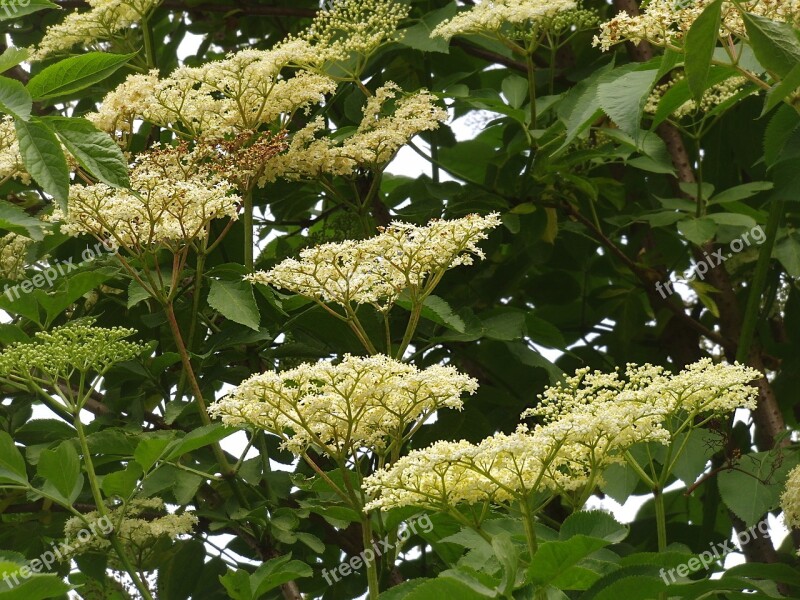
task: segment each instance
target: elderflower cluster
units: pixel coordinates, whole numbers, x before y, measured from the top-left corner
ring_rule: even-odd
[[[321,67],[330,62],[343,62],[355,57],[360,58],[361,64],[382,46],[398,39],[399,24],[408,16],[409,8],[407,4],[390,0],[334,0],[329,7],[318,12],[316,17],[308,28],[295,37],[290,36],[285,44],[303,42],[313,49],[313,54],[303,56],[295,62],[303,66]]]
[[[301,251],[299,259],[286,259],[267,272],[258,272],[248,276],[248,280],[285,289],[325,302],[332,302],[347,307],[352,303],[391,306],[405,288],[422,297],[428,293],[446,270],[456,266],[473,264],[473,257],[484,258],[483,252],[477,244],[488,237],[486,231],[500,224],[499,214],[493,213],[483,217],[473,214],[456,220],[432,220],[426,227],[395,221],[375,236],[364,240],[325,244]]]
[[[296,111],[319,103],[337,88],[335,80],[323,75],[302,71],[289,78],[278,76],[288,57],[281,58],[273,51],[244,50],[219,61],[209,63],[199,67],[181,67],[165,78],[159,78],[156,72],[145,74],[134,74],[105,97],[98,111],[87,116],[98,128],[111,133],[129,133],[138,118],[162,127],[187,131],[191,136],[218,139],[257,129],[262,125],[277,124],[278,129],[286,124]]]
[[[748,82],[744,76],[731,77],[720,83],[711,86],[704,93],[699,102],[691,98],[673,110],[670,116],[675,119],[680,119],[696,113],[706,113],[723,104],[743,91]],[[671,81],[655,87],[649,96],[644,107],[644,112],[648,114],[655,114],[663,97],[677,83],[685,79],[683,72],[675,74]],[[752,87],[750,93],[756,92],[758,88]]]
[[[408,429],[421,425],[435,410],[446,408],[460,410],[462,406],[461,394],[476,392],[477,382],[449,366],[434,365],[423,370],[382,355],[363,357],[345,355],[341,362],[306,363],[282,372],[267,372],[253,376],[242,383],[231,393],[210,406],[209,413],[222,418],[224,424],[234,426],[251,426],[268,431],[283,438],[283,446],[299,455],[311,447],[335,457],[364,448],[380,451],[408,436]]]
[[[25,278],[26,263],[26,258],[29,246],[33,243],[31,239],[12,233],[0,237],[0,277],[12,280],[19,280]]]
[[[475,34],[498,34],[507,24],[524,29],[529,32],[561,25],[553,22],[556,17],[569,12],[576,13],[577,21],[584,21],[588,11],[577,11],[577,0],[481,0],[481,2],[436,26],[431,33],[431,37],[441,37],[447,39],[460,35]],[[573,21],[572,25],[581,24]]]
[[[800,529],[800,466],[793,468],[789,474],[786,482],[785,489],[781,496],[781,507],[783,511],[785,525],[791,529]]]
[[[94,319],[85,319],[54,328],[48,332],[38,332],[32,342],[18,342],[7,347],[0,355],[0,375],[14,377],[24,380],[28,379],[34,370],[50,376],[53,380],[68,379],[76,372],[103,375],[112,365],[133,359],[143,351],[143,345],[125,340],[137,331],[120,327],[106,328],[94,326]]]
[[[15,129],[13,117],[6,115],[0,121],[0,180],[5,180],[15,178],[25,185],[30,184],[31,178],[24,166]]]
[[[60,23],[49,28],[40,43],[32,49],[31,61],[41,61],[52,55],[66,53],[76,46],[89,47],[94,45],[98,42],[112,39],[115,35],[146,18],[160,5],[162,0],[87,0],[90,7],[89,11],[71,13]]]
[[[128,556],[134,557],[137,563],[142,563],[147,553],[153,550],[157,541],[163,539],[173,539],[191,533],[199,520],[193,513],[187,512],[172,514],[167,512],[163,500],[156,498],[131,500],[127,505],[111,507],[108,512],[108,517],[115,527],[114,533],[121,542]],[[97,531],[102,518],[98,511],[91,511],[82,518],[75,516],[66,521],[64,531],[67,551],[63,553],[63,558],[69,558],[89,552],[107,553],[113,548],[108,538],[97,535],[87,536],[80,535],[87,530],[87,520],[92,531]],[[120,568],[114,556],[110,554],[109,559],[116,568]]]
[[[391,465],[365,478],[363,486],[366,493],[373,499],[365,505],[365,510],[379,509],[384,510],[405,506],[417,506],[435,510],[446,510],[461,503],[504,503],[525,498],[534,490],[547,490],[555,494],[578,488],[587,481],[588,471],[582,463],[583,453],[576,445],[567,452],[565,442],[543,429],[531,433],[523,424],[511,435],[499,433],[488,437],[475,445],[464,440],[454,442],[440,441],[427,448],[414,450]]]
[[[440,510],[462,503],[502,503],[528,498],[533,491],[554,495],[591,488],[602,480],[602,472],[609,465],[623,460],[623,453],[636,444],[646,442],[669,443],[671,438],[668,426],[670,416],[680,414],[685,422],[693,423],[695,415],[728,413],[738,408],[755,408],[756,389],[746,384],[760,375],[757,371],[738,365],[716,365],[705,359],[689,366],[677,375],[667,375],[661,367],[628,365],[625,379],[617,373],[593,372],[583,369],[540,395],[538,407],[523,412],[522,417],[538,416],[543,421],[530,430],[522,424],[513,434],[495,434],[476,444],[465,442],[440,442],[429,448],[416,450],[365,479],[364,489],[372,499],[365,509],[379,508],[383,510],[410,505]]]
[[[648,407],[649,411],[663,420],[670,415],[720,415],[732,412],[738,408],[755,409],[757,390],[748,383],[762,376],[757,370],[738,364],[715,363],[709,358],[703,358],[675,374],[666,373],[661,366],[628,364],[623,379],[618,370],[610,374],[581,368],[575,374],[540,394],[538,406],[526,411],[523,416],[539,416],[546,422],[552,422],[588,411],[601,415],[628,405]]]
[[[68,201],[68,213],[55,209],[52,219],[62,222],[61,232],[74,236],[88,234],[102,240],[110,240],[135,253],[140,253],[159,246],[172,248],[186,244],[201,236],[212,220],[222,218],[236,219],[241,199],[234,194],[235,187],[215,171],[212,166],[184,160],[178,152],[156,148],[150,152],[138,156],[130,174],[131,189],[113,188],[102,183],[89,186],[71,186]]]
[[[260,185],[280,179],[297,180],[315,178],[323,174],[346,176],[352,175],[359,167],[378,171],[393,158],[399,149],[421,132],[434,130],[449,117],[444,109],[436,105],[434,96],[424,89],[396,100],[393,111],[387,115],[382,114],[386,105],[401,93],[399,86],[390,82],[380,88],[368,99],[364,109],[362,120],[356,132],[344,139],[316,136],[324,127],[324,119],[319,116],[294,134],[286,152],[277,155],[267,163]]]
[[[602,24],[599,35],[594,37],[593,44],[606,52],[613,45],[626,41],[638,43],[644,40],[658,46],[682,45],[685,36],[691,26],[712,0],[696,0],[692,2],[677,2],[673,0],[652,0],[644,6],[640,15],[632,16],[623,10],[610,20]],[[740,3],[741,10],[771,19],[796,25],[800,23],[800,0],[748,0]],[[723,1],[720,36],[746,37],[745,30],[739,9],[735,3],[730,1]]]

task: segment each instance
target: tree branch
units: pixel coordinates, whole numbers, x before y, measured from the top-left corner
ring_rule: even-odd
[[[254,5],[242,2],[233,6],[215,2],[207,2],[195,5],[189,2],[177,0],[166,0],[161,4],[166,8],[188,12],[205,12],[228,13],[232,15],[241,14],[252,16],[282,16],[308,18],[317,15],[317,10],[313,9],[272,6]],[[88,3],[84,0],[56,0],[56,4],[63,8],[88,8]]]

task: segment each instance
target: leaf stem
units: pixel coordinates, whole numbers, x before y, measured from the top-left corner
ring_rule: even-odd
[[[109,514],[101,493],[84,429],[80,417],[80,408],[75,408],[74,425],[77,432],[91,491],[99,514],[109,520]],[[109,540],[137,589],[145,600],[154,600],[146,585],[130,562],[124,548],[118,538],[116,529],[109,534]]]

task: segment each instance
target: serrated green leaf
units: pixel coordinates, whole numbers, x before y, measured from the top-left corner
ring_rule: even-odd
[[[641,70],[631,70],[627,67],[612,71],[603,77],[597,88],[597,98],[602,109],[617,125],[621,131],[635,139],[639,137],[641,119],[646,100],[654,84],[657,73],[657,69]]]
[[[528,580],[540,586],[553,585],[564,588],[557,583],[570,569],[580,561],[597,550],[608,545],[610,541],[577,534],[566,540],[546,542],[540,545],[528,568]],[[580,576],[580,581],[575,583],[578,587],[570,587],[570,589],[586,589],[591,583]],[[593,577],[587,576],[593,580],[599,579],[600,573]],[[582,571],[580,575],[588,575]]]
[[[0,481],[4,480],[23,485],[27,485],[28,481],[24,458],[16,446],[10,435],[4,431],[0,431]]]
[[[517,75],[510,75],[503,80],[501,84],[501,89],[510,106],[516,109],[521,108],[528,96],[528,80]]]
[[[793,232],[777,242],[774,249],[773,254],[781,263],[788,274],[794,278],[800,278],[800,233]]]
[[[767,166],[771,168],[782,160],[794,158],[790,152],[787,158],[785,149],[793,140],[795,147],[800,147],[800,116],[794,108],[787,106],[782,106],[777,110],[767,126],[764,137],[764,159]]]
[[[31,216],[21,208],[4,200],[0,200],[0,228],[4,229],[17,234],[25,236],[37,241],[42,240],[44,236],[45,223]]]
[[[28,57],[30,52],[27,48],[8,47],[0,56],[0,74],[16,66],[25,61]],[[2,9],[0,7],[0,13],[2,13]]]
[[[752,228],[756,226],[756,222],[751,216],[737,213],[725,212],[720,213],[713,213],[706,215],[709,219],[720,225],[734,226]]]
[[[688,84],[695,99],[700,100],[708,87],[708,78],[715,47],[718,39],[721,17],[722,0],[715,0],[704,8],[701,14],[695,19],[686,35],[685,44],[685,71]]]
[[[699,246],[713,238],[717,229],[717,224],[709,218],[704,218],[695,219],[687,219],[679,222],[677,226],[678,230],[691,242]]]
[[[137,462],[129,462],[125,469],[108,474],[103,477],[101,486],[104,493],[108,496],[117,496],[123,498],[127,498],[131,495],[143,473],[141,465]]]
[[[254,594],[253,598],[260,598],[269,591],[289,581],[300,578],[313,576],[313,571],[310,566],[305,563],[298,560],[291,560],[291,553],[265,562],[255,571],[251,577],[251,588]]]
[[[81,90],[105,79],[126,64],[135,54],[118,55],[102,52],[90,52],[85,54],[68,58],[47,67],[29,80],[27,88],[29,93],[35,100],[42,100],[70,94]]]
[[[757,59],[766,69],[783,79],[800,61],[800,44],[793,26],[788,23],[775,21],[759,15],[743,12],[742,16],[750,43]]]
[[[257,331],[259,330],[260,314],[256,304],[251,285],[243,281],[211,280],[208,302],[210,306],[228,319]]]
[[[770,111],[788,96],[800,87],[800,62],[798,62],[785,76],[782,80],[775,85],[767,92],[763,109],[761,115],[762,116]]]
[[[140,441],[135,450],[134,455],[135,460],[142,468],[145,472],[149,471],[156,462],[164,457],[166,448],[173,442],[174,435],[158,435],[145,438]]]
[[[173,460],[178,458],[184,454],[219,441],[235,433],[235,429],[223,426],[219,423],[214,423],[195,429],[182,438],[174,442],[167,455],[167,460]]]
[[[79,457],[71,441],[64,441],[54,450],[45,450],[40,454],[36,473],[46,481],[45,489],[50,485],[57,491],[59,495],[70,503],[74,502],[82,489],[83,479]]]
[[[729,188],[715,195],[709,200],[708,205],[721,204],[743,200],[751,197],[763,191],[771,190],[774,186],[773,182],[765,181],[756,181],[743,184]]]
[[[0,21],[11,20],[45,9],[61,9],[58,5],[48,0],[2,0],[0,3]]]
[[[472,600],[485,600],[486,596],[474,590],[464,583],[455,579],[454,578],[443,578],[427,580],[418,585],[409,586],[410,590],[405,596],[393,596],[393,598],[408,600],[441,600],[445,599]]]
[[[610,465],[603,473],[604,482],[601,486],[602,491],[620,504],[624,504],[635,490],[640,480],[638,475],[627,463]]]
[[[25,168],[46,193],[50,194],[58,203],[64,213],[68,210],[67,205],[70,179],[68,166],[61,147],[54,133],[38,119],[27,121],[17,118],[15,124],[19,145]]]
[[[600,510],[574,512],[564,521],[559,532],[560,540],[566,540],[576,535],[581,535],[606,540],[612,543],[619,543],[626,538],[629,532],[626,526],[616,521],[612,515]]]
[[[49,125],[67,149],[87,172],[102,182],[113,187],[129,187],[128,168],[127,162],[120,148],[108,134],[99,130],[88,120],[81,118],[51,117],[43,117],[42,121]]]
[[[66,584],[61,578],[56,575],[50,574],[35,574],[27,579],[19,577],[20,584],[16,585],[9,584],[13,581],[11,576],[6,580],[0,582],[0,600],[44,600],[54,598],[63,598],[66,593],[73,588]]]
[[[720,494],[727,507],[749,526],[753,525],[768,511],[777,507],[789,470],[798,463],[797,455],[786,456],[778,452],[759,452],[742,456],[736,470],[724,470],[717,477]]]
[[[32,99],[30,95],[23,84],[18,81],[6,77],[0,76],[0,111],[7,113],[20,120],[27,121],[30,119],[32,107]]]
[[[198,574],[204,570],[206,552],[202,543],[193,539],[181,544],[177,552],[170,557],[164,565],[159,566],[158,573],[158,600],[188,600],[194,594],[199,582],[199,577],[187,576],[187,574]]]
[[[455,2],[452,2],[442,8],[427,13],[419,22],[412,26],[401,31],[402,35],[399,41],[400,44],[420,51],[429,52],[449,53],[449,41],[440,37],[432,37],[431,33],[436,26],[445,20],[452,18],[457,13],[457,6]]]

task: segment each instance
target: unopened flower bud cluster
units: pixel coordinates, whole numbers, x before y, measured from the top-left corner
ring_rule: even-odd
[[[133,500],[125,506],[118,506],[110,508],[108,516],[115,525],[114,533],[128,551],[128,555],[138,557],[154,547],[156,541],[163,538],[173,539],[190,533],[199,521],[192,512],[167,513],[163,500],[157,498]],[[66,522],[64,532],[67,544],[72,549],[64,557],[69,558],[89,552],[108,553],[112,548],[111,543],[106,537],[98,536],[84,537],[77,535],[86,529],[86,521],[93,523],[103,518],[97,510],[84,515],[84,519],[73,517]],[[108,554],[113,561],[113,553]]]
[[[136,333],[135,330],[120,327],[106,328],[94,326],[92,320],[86,319],[55,328],[48,332],[38,332],[32,342],[18,342],[6,348],[0,356],[0,375],[13,375],[26,380],[34,370],[48,374],[54,379],[69,379],[75,372],[101,374],[105,373],[112,365],[135,358],[143,351],[143,345],[125,339]]]

